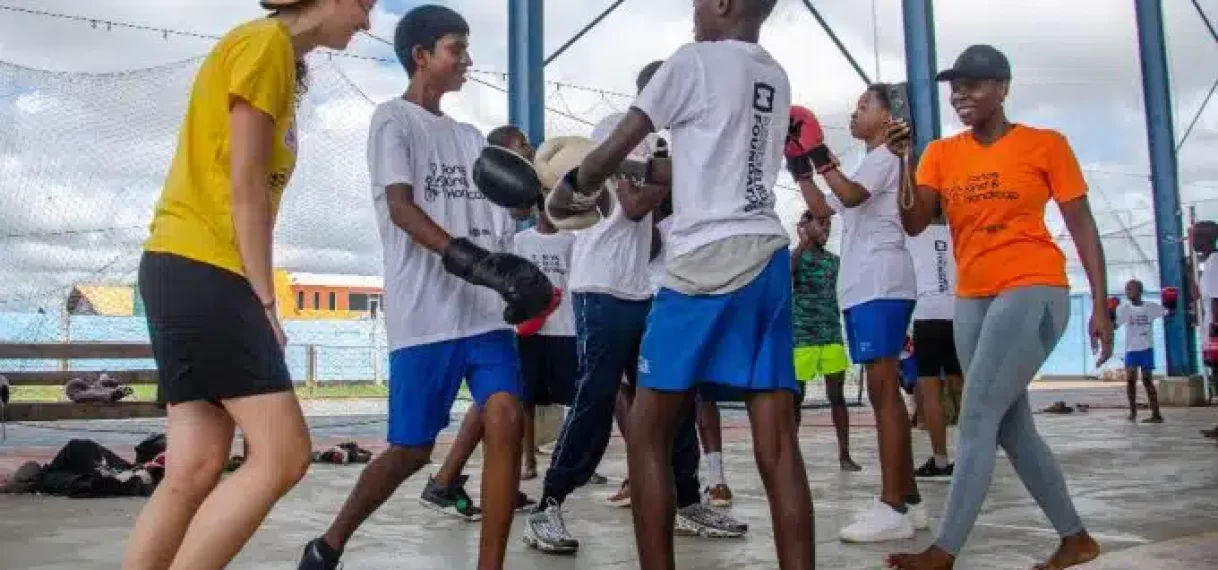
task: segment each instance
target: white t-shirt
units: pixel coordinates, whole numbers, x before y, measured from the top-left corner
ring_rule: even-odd
[[[1213,253],[1202,264],[1202,269],[1198,284],[1201,298],[1203,303],[1202,311],[1203,317],[1198,337],[1203,339],[1208,338],[1210,325],[1214,321],[1211,309],[1212,299],[1218,298],[1218,253]]]
[[[371,120],[367,152],[375,212],[382,240],[385,288],[384,303],[389,350],[467,337],[499,329],[510,329],[501,316],[506,304],[494,290],[470,284],[444,270],[441,257],[416,242],[391,220],[385,187],[408,183],[413,189],[413,201],[434,221],[454,237],[464,237],[490,251],[510,251],[515,225],[507,210],[490,203],[472,183],[472,166],[487,141],[473,125],[461,123],[447,116],[437,116],[400,97],[378,105]]]
[[[914,320],[953,320],[954,314],[957,268],[953,252],[950,231],[946,225],[930,224],[919,236],[906,236],[906,242],[914,267],[916,278],[917,301],[913,315]]]
[[[747,235],[787,236],[775,210],[774,185],[783,162],[782,150],[786,137],[791,93],[787,73],[760,44],[733,41],[694,42],[681,47],[661,65],[633,106],[648,116],[657,130],[671,130],[673,167],[673,221],[668,259],[686,255],[702,246],[731,237]]]
[[[547,319],[537,334],[547,336],[575,336],[575,329],[571,295],[568,290],[568,276],[570,271],[572,248],[575,238],[570,232],[559,232],[551,234],[542,234],[534,228],[529,228],[516,234],[513,245],[514,253],[531,261],[550,279],[554,286],[563,290],[563,297],[559,306]]]
[[[672,224],[672,217],[670,216],[656,224],[657,229],[659,230],[661,241],[660,249],[655,258],[650,263],[649,271],[653,293],[658,293],[663,286],[667,276],[666,261],[666,256],[669,248],[667,244]]]
[[[839,304],[843,310],[874,300],[885,299],[902,299],[913,300],[917,298],[916,279],[911,258],[905,243],[906,235],[900,221],[898,207],[899,159],[883,145],[866,154],[850,179],[868,190],[870,197],[863,203],[853,208],[846,208],[831,192],[827,197],[830,206],[842,216],[841,266],[837,286]]]
[[[1131,303],[1125,302],[1118,306],[1116,313],[1116,325],[1125,328],[1126,352],[1138,352],[1153,348],[1153,320],[1166,316],[1166,309],[1159,304],[1144,301],[1142,305],[1136,306]]]
[[[591,227],[575,232],[570,286],[573,292],[601,293],[628,300],[646,300],[652,296],[648,270],[652,232],[652,214],[636,222],[629,219],[617,202],[617,196],[611,196],[614,206],[612,214]],[[606,117],[594,127],[591,139],[599,143],[606,139],[625,115],[619,113]],[[647,160],[654,151],[657,136],[653,133],[635,148],[628,157],[634,160]]]

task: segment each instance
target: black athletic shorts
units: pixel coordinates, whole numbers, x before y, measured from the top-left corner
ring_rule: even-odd
[[[521,371],[525,389],[524,401],[529,404],[539,406],[558,404],[570,406],[573,402],[578,370],[578,361],[574,336],[547,336],[536,334],[526,337],[518,337],[519,352],[521,360]]]
[[[260,302],[245,277],[218,267],[167,253],[146,252],[141,259],[138,280],[139,291],[144,302],[152,349],[159,375],[159,401],[170,404],[197,401],[218,403],[222,400],[289,390],[293,388],[284,356]]]
[[[953,320],[915,320],[913,324],[913,339],[915,363],[918,378],[937,377],[941,375],[961,376],[961,367],[958,359],[954,337]]]

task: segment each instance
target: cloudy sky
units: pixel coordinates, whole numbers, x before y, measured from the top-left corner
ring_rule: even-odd
[[[262,12],[252,0],[0,0],[0,4],[82,17],[79,22],[0,9],[0,201],[0,312],[52,305],[76,282],[133,282],[141,239],[173,148],[177,128],[196,65],[214,40],[109,26],[98,19],[215,36]],[[1070,138],[1087,172],[1116,282],[1135,275],[1155,284],[1153,224],[1133,1],[1123,0],[936,0],[939,65],[945,68],[966,45],[982,42],[998,45],[1011,58],[1016,76],[1008,111],[1015,120],[1061,130]],[[314,55],[312,89],[300,116],[303,148],[300,167],[286,198],[278,232],[277,261],[283,267],[310,272],[378,273],[380,252],[368,194],[364,152],[367,121],[375,103],[398,95],[406,82],[387,45],[359,36],[344,56]],[[628,106],[635,72],[648,61],[663,58],[692,37],[690,2],[630,0],[547,69],[548,133],[588,134],[592,122]],[[788,68],[797,101],[815,109],[830,127],[830,144],[850,163],[860,150],[842,129],[863,85],[800,1],[782,0],[761,41]],[[507,121],[505,0],[448,0],[472,23],[473,82],[444,101],[450,114],[488,129]],[[903,36],[899,0],[819,0],[816,5],[872,77],[895,82],[904,79]],[[1188,0],[1164,2],[1178,140],[1218,74],[1213,64],[1218,48]],[[1181,196],[1204,216],[1217,217],[1218,160],[1218,103],[1212,103],[1180,151]],[[549,1],[545,25],[547,52],[559,46],[611,0]],[[413,2],[381,0],[374,15],[374,34],[388,39],[398,18]],[[788,220],[798,214],[800,199],[783,190],[779,207]],[[961,129],[941,92],[945,135]],[[1211,19],[1218,19],[1218,0],[1201,0]],[[1061,228],[1054,211],[1049,223]]]

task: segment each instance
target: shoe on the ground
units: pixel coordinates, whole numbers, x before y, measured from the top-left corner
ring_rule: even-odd
[[[845,458],[839,458],[839,466],[841,471],[848,472],[859,472],[864,469],[856,463],[851,459],[852,458],[847,457]]]
[[[1148,424],[1160,424],[1164,423],[1164,419],[1160,415],[1155,415],[1141,421],[1141,423]]]
[[[561,554],[569,554],[577,552],[579,547],[579,542],[570,535],[566,529],[560,505],[553,498],[545,500],[545,503],[528,516],[522,539],[525,544],[546,553]]]
[[[524,513],[534,511],[537,504],[537,502],[529,497],[526,493],[517,491],[515,510],[518,513]]]
[[[430,477],[419,499],[420,504],[439,513],[450,515],[468,521],[477,521],[481,519],[482,509],[475,505],[463,487],[468,480],[468,475],[461,475],[449,488],[443,488],[435,481],[434,477]]]
[[[725,484],[717,484],[719,485],[709,486],[704,489],[704,496],[706,503],[715,508],[722,508],[731,507],[733,500],[733,496],[729,487]]]
[[[1206,438],[1213,439],[1218,439],[1218,427],[1214,427],[1216,428],[1210,429],[1200,430],[1201,435]]]
[[[915,470],[914,474],[917,479],[951,482],[954,472],[954,464],[950,463],[944,467],[938,467],[933,458],[929,458],[922,466]]]
[[[907,505],[907,511],[906,515],[915,531],[930,530],[929,516],[924,502],[915,505]]]
[[[608,483],[608,478],[598,473],[594,473],[589,480],[589,484],[598,485],[603,485]]]
[[[734,538],[742,536],[748,532],[748,525],[732,518],[725,513],[707,506],[701,503],[696,503],[677,510],[674,531],[674,535],[699,536],[707,538]]]
[[[312,540],[306,544],[302,556],[298,565],[298,570],[337,570],[340,565],[339,559],[329,560],[324,556],[319,548],[319,544],[323,539],[319,537]]]
[[[623,481],[618,491],[610,495],[605,498],[605,503],[609,506],[621,508],[629,508],[631,505],[631,494],[630,492],[629,479]]]
[[[841,541],[851,543],[872,543],[899,540],[908,540],[913,538],[916,534],[910,517],[897,511],[890,506],[877,499],[869,508],[861,512],[856,520],[851,524],[841,529],[840,536]]]

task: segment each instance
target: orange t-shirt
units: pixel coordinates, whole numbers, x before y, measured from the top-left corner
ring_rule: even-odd
[[[938,192],[951,231],[958,268],[957,295],[961,297],[979,297],[994,296],[1011,288],[1031,285],[1068,286],[1064,255],[1049,233],[1044,220],[1046,206],[1050,198],[1060,204],[1085,196],[1087,188],[1080,166],[1065,137],[1056,131],[1017,125],[989,147],[981,146],[969,131],[930,143],[917,169],[917,185]]]

